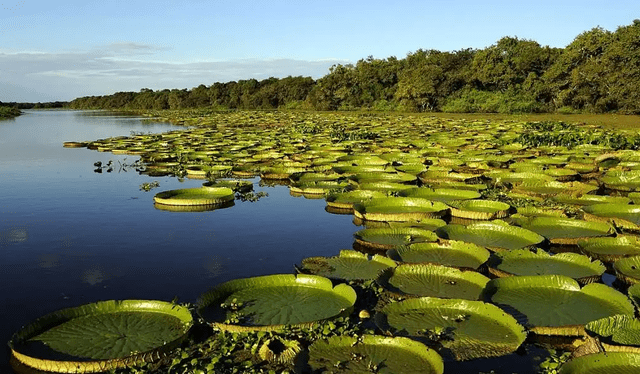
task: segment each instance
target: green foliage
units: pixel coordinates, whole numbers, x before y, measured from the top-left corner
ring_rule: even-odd
[[[580,145],[599,145],[611,148],[615,150],[636,150],[640,149],[640,135],[625,134],[598,128],[587,128],[574,126],[560,122],[534,122],[525,124],[525,131],[516,137],[515,142],[534,147],[543,146],[564,146],[568,148],[573,148]]]
[[[580,34],[565,49],[542,46],[535,41],[504,36],[493,45],[481,50],[466,49],[452,52],[419,49],[402,59],[394,57],[379,59],[370,56],[353,64],[335,65],[330,68],[328,74],[317,80],[307,77],[268,78],[260,81],[252,79],[202,85],[191,89],[153,90],[144,88],[138,92],[119,92],[112,95],[77,98],[69,104],[72,109],[138,109],[171,110],[191,108],[207,108],[213,110],[255,109],[326,110],[357,110],[425,112],[432,111],[461,112],[512,113],[556,112],[563,113],[588,112],[616,112],[626,114],[640,114],[640,75],[636,72],[640,62],[640,23],[635,21],[631,25],[620,27],[614,32],[596,28]]]
[[[14,107],[0,106],[0,119],[11,118],[18,116],[22,113],[18,108]]]

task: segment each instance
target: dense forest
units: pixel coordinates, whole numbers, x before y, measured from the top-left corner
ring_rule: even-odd
[[[374,110],[466,112],[492,112],[507,113],[530,112],[574,112],[640,114],[640,20],[635,20],[631,25],[620,27],[614,32],[595,27],[579,35],[566,48],[549,48],[534,41],[512,37],[504,37],[489,47],[480,50],[470,49],[448,52],[421,49],[409,54],[403,59],[392,57],[381,59],[369,57],[352,64],[332,66],[328,74],[317,80],[307,77],[270,78],[260,81],[253,79],[203,85],[190,89],[159,90],[143,89],[138,92],[119,92],[112,95],[77,98],[70,103],[70,108],[156,109],[207,108],[222,109],[253,109]]]

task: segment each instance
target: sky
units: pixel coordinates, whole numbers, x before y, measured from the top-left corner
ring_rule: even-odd
[[[493,0],[267,0],[156,0],[152,1],[90,0],[76,1],[54,0],[0,0],[0,102],[65,101],[84,96],[106,95],[121,91],[139,91],[143,89],[187,88],[242,79],[295,76],[310,76],[316,79],[326,75],[332,65],[354,63],[369,56],[383,59],[392,56],[403,58],[419,49],[453,51],[468,48],[481,49],[492,45],[505,36],[533,40],[544,46],[565,47],[578,35],[595,27],[613,31],[640,18],[640,0],[539,0],[535,1]]]

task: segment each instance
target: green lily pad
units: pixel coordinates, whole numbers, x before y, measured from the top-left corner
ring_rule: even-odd
[[[631,256],[640,255],[640,239],[634,236],[626,236],[623,235],[614,237],[590,238],[578,241],[578,246],[588,255],[599,259],[606,262],[612,262],[619,258]]]
[[[636,256],[633,256],[621,258],[615,261],[613,266],[619,279],[628,284],[635,284],[640,283],[640,255]]]
[[[193,322],[191,314],[187,308],[172,303],[149,300],[116,300],[99,302],[57,311],[37,319],[14,335],[9,343],[13,357],[24,365],[40,370],[52,372],[93,372],[114,369],[159,358],[180,344]]]
[[[456,200],[476,199],[482,196],[477,191],[469,190],[464,190],[449,188],[439,188],[435,189],[423,187],[410,188],[399,193],[401,196],[422,198],[433,201],[438,201],[446,203]]]
[[[579,182],[569,182],[547,181],[526,181],[514,187],[513,191],[528,194],[535,196],[548,196],[560,194],[585,194],[597,190],[599,187]]]
[[[603,338],[608,338],[607,340],[611,343],[622,345],[640,346],[640,320],[632,316],[626,315],[615,315],[590,322],[585,326],[586,330]]]
[[[630,204],[616,204],[607,203],[603,204],[596,204],[583,207],[582,210],[590,214],[600,217],[605,217],[618,218],[629,221],[637,225],[640,225],[640,205]]]
[[[603,352],[582,356],[571,360],[564,364],[560,369],[559,374],[633,374],[640,371],[640,354],[636,353],[616,352]]]
[[[566,204],[578,205],[585,206],[597,204],[609,203],[620,204],[628,204],[630,201],[630,199],[626,197],[615,196],[601,195],[594,195],[588,194],[580,195],[558,194],[559,195],[551,196],[551,200]]]
[[[380,328],[398,334],[405,334],[426,340],[441,347],[442,351],[449,353],[457,360],[466,360],[484,357],[496,357],[512,353],[524,342],[526,335],[524,328],[511,316],[496,306],[485,302],[454,299],[443,299],[428,297],[421,297],[388,304],[376,316],[376,322]]]
[[[545,238],[534,232],[518,227],[490,222],[480,222],[465,226],[461,225],[452,224],[439,228],[435,231],[437,235],[445,239],[458,240],[469,242],[492,249],[517,249],[535,245],[543,241]]]
[[[377,282],[388,288],[393,292],[411,295],[447,298],[455,298],[471,300],[478,300],[489,278],[473,270],[466,270],[435,264],[401,264],[394,268],[385,270],[379,277]]]
[[[449,207],[443,203],[420,198],[402,197],[391,197],[387,198],[373,199],[372,200],[354,205],[354,215],[361,219],[373,221],[382,221],[386,222],[393,221],[413,221],[428,218],[441,218],[449,213]]]
[[[361,337],[335,336],[325,340],[318,340],[309,347],[309,364],[314,371],[337,373],[401,373],[411,374],[415,373],[440,374],[444,373],[444,365],[442,359],[438,353],[419,342],[403,337],[386,337],[374,335],[365,335]]]
[[[302,270],[314,274],[333,279],[354,280],[374,280],[382,270],[396,266],[394,261],[384,256],[376,255],[370,258],[367,254],[362,253],[352,250],[341,250],[339,256],[331,257],[313,257],[302,259]]]
[[[581,288],[576,280],[562,275],[537,275],[535,276],[518,276],[493,279],[487,284],[486,294],[492,302],[500,305],[505,304],[515,309],[526,317],[529,324],[535,327],[545,327],[549,329],[536,330],[563,334],[563,327],[579,325],[583,325],[593,320],[618,314],[633,315],[634,309],[630,301],[625,295],[606,285],[597,283],[592,283]]]
[[[622,171],[613,170],[606,173],[607,174],[600,179],[605,186],[605,187],[613,190],[628,191],[636,191],[640,190],[640,170]]]
[[[582,283],[590,283],[599,279],[607,268],[598,260],[592,261],[589,257],[575,253],[568,252],[552,255],[542,250],[532,251],[523,249],[505,252],[495,253],[493,258],[489,261],[490,270],[493,274],[498,276],[513,275],[546,275],[555,274],[567,276],[577,280]]]
[[[393,259],[404,262],[411,263],[433,263],[455,267],[464,267],[476,269],[481,265],[486,262],[491,253],[483,247],[474,244],[461,241],[449,240],[438,240],[440,241],[429,243],[417,243],[404,246],[389,250],[387,255]]]
[[[215,205],[222,205],[230,202],[234,200],[234,193],[232,189],[225,187],[203,187],[199,188],[195,188],[172,190],[158,193],[154,197],[155,204],[178,206]]]
[[[581,220],[568,218],[544,217],[534,217],[534,218],[523,220],[519,222],[521,227],[537,233],[547,238],[554,244],[576,244],[579,240],[590,237],[611,236],[615,234],[615,230],[610,224],[603,222],[589,222]]]
[[[356,243],[361,246],[375,250],[386,251],[400,246],[418,242],[425,242],[436,241],[439,237],[432,231],[420,228],[412,227],[397,227],[395,228],[383,227],[381,228],[366,228],[355,233]]]
[[[356,300],[355,290],[345,284],[340,284],[334,287],[329,279],[320,276],[303,274],[294,275],[284,274],[232,280],[218,286],[202,295],[198,303],[198,313],[214,327],[231,331],[269,331],[282,329],[286,326],[310,326],[322,320],[339,316],[351,310]]]
[[[507,217],[511,209],[510,205],[499,201],[485,200],[478,199],[476,200],[451,201],[447,203],[451,208],[451,213],[452,217],[455,217],[469,219],[486,220],[499,219]]]
[[[230,180],[225,179],[221,179],[217,180],[203,183],[203,187],[208,188],[213,188],[226,187],[231,189],[235,192],[247,192],[253,190],[253,182],[245,180],[230,179]]]
[[[385,193],[378,191],[366,190],[362,190],[358,189],[353,191],[338,193],[332,193],[328,194],[325,198],[328,206],[339,209],[353,209],[353,205],[357,203],[361,203],[375,198],[382,198],[387,197]]]

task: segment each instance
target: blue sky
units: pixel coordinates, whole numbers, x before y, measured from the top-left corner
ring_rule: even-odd
[[[109,94],[119,91],[138,91],[142,88],[189,88],[218,81],[303,75],[318,78],[328,73],[329,66],[338,63],[353,63],[370,55],[378,58],[401,57],[420,48],[447,51],[490,46],[504,36],[515,36],[555,47],[565,47],[580,33],[598,26],[611,31],[640,17],[640,1],[591,0],[569,1],[506,1],[436,0],[414,1],[286,0],[130,1],[110,0],[60,1],[0,0],[0,101],[33,101],[70,100],[79,96]]]

